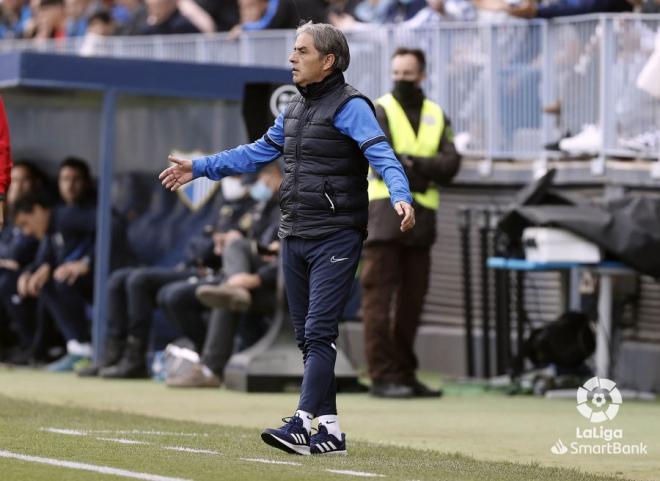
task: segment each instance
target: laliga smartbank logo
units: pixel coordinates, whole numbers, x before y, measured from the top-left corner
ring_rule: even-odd
[[[603,378],[593,377],[577,390],[577,409],[580,414],[594,423],[601,423],[615,418],[623,401],[620,392],[613,381]]]
[[[587,428],[576,427],[575,441],[571,442],[568,446],[560,439],[551,447],[551,452],[556,455],[573,454],[611,454],[615,455],[642,454],[648,454],[648,447],[645,443],[627,444],[623,442],[624,433],[622,429],[605,428],[601,423],[610,422],[616,417],[623,402],[622,396],[615,382],[605,378],[593,377],[577,390],[577,411],[594,425]]]

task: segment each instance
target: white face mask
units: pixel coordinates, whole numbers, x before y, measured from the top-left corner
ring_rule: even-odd
[[[240,199],[244,197],[247,191],[246,187],[241,182],[240,178],[232,177],[226,177],[221,180],[221,186],[223,198],[227,201],[231,202]]]

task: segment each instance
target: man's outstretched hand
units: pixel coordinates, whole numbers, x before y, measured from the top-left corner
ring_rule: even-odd
[[[413,206],[404,201],[400,201],[395,204],[395,209],[398,215],[403,217],[400,228],[401,232],[405,232],[413,228],[415,224],[415,212]]]
[[[176,158],[170,155],[168,159],[173,165],[160,173],[159,177],[164,187],[172,191],[176,191],[180,187],[193,180],[192,165],[192,161],[190,160]]]

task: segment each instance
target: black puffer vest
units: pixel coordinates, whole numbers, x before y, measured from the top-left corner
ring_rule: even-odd
[[[332,74],[321,82],[299,89],[300,93],[291,100],[284,115],[284,143],[283,154],[285,166],[283,180],[280,191],[281,220],[278,237],[296,236],[304,238],[321,238],[342,229],[358,229],[366,235],[368,215],[368,186],[367,181],[368,163],[356,141],[338,131],[334,126],[334,115],[351,99],[357,97],[363,98],[374,108],[369,100],[345,82],[341,71]]]

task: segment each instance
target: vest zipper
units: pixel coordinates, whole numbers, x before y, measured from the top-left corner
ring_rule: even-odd
[[[329,194],[329,193],[333,195],[334,197],[334,191],[331,186],[327,180],[325,180],[324,183],[324,195],[328,201],[329,202],[331,211],[332,211],[332,215],[336,215],[336,208],[332,198]]]

